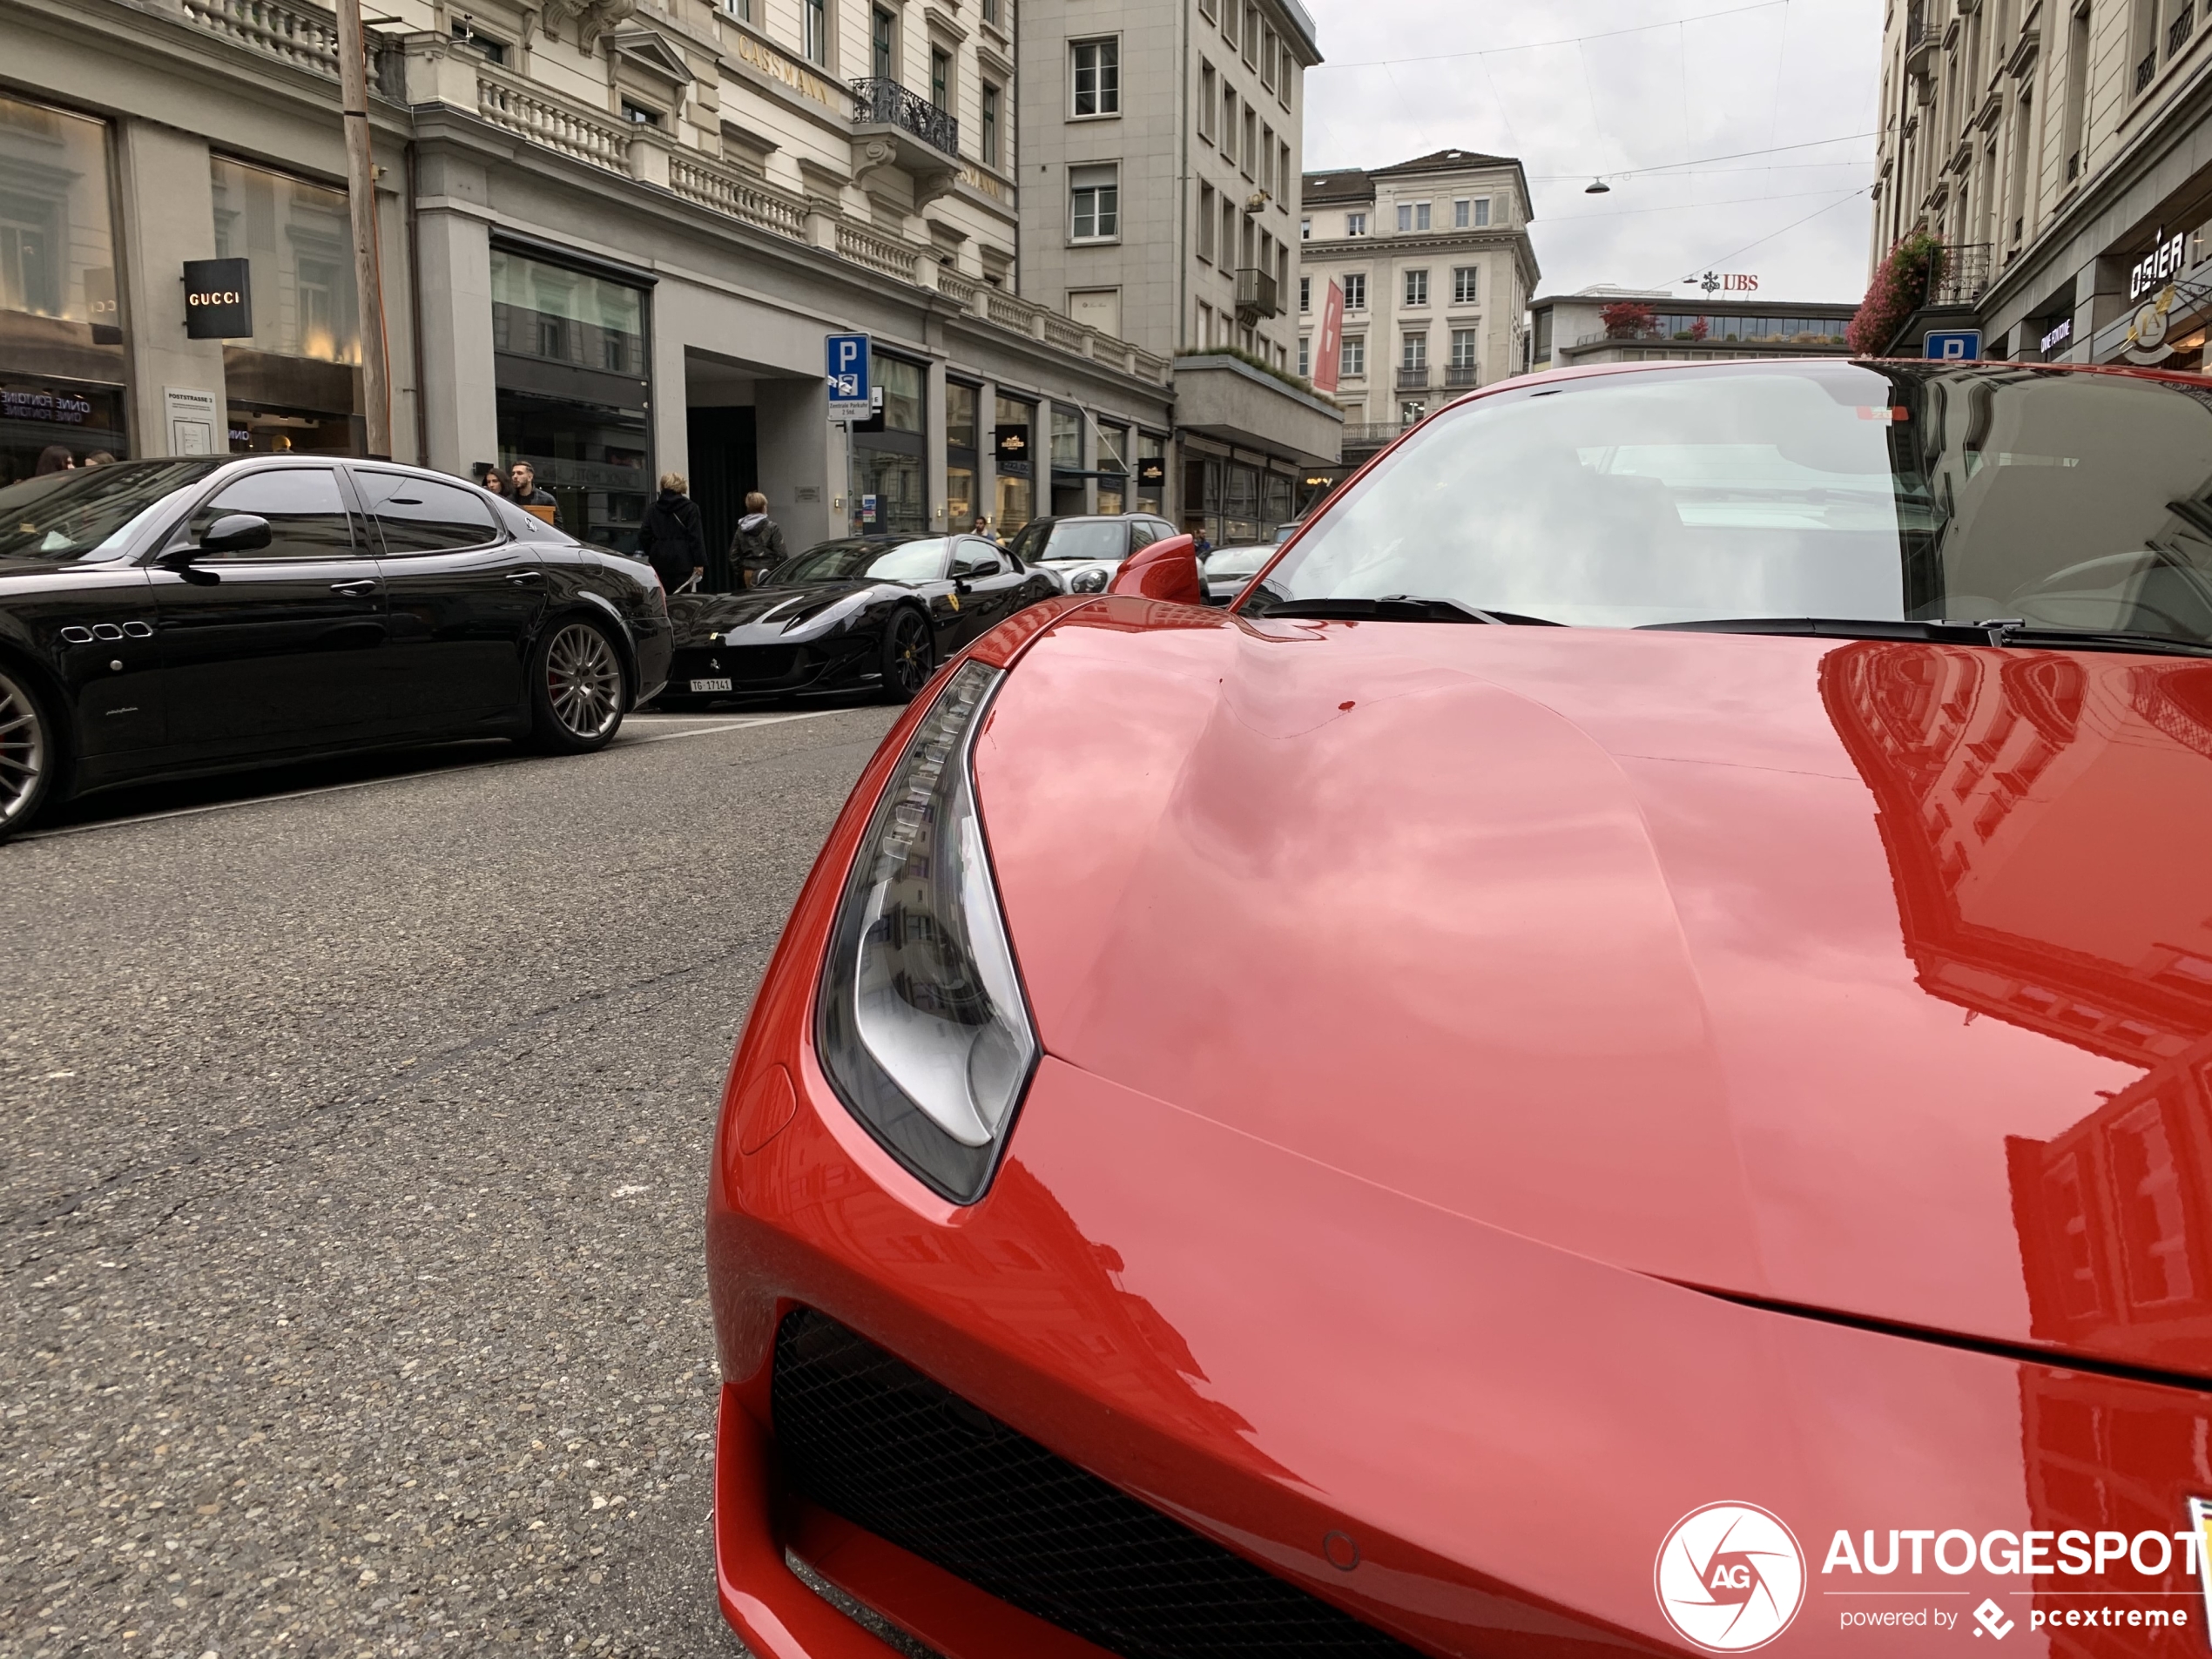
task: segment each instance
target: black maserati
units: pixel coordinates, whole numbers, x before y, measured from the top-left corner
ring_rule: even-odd
[[[892,535],[836,540],[819,544],[770,571],[760,587],[732,594],[678,595],[669,601],[677,641],[667,687],[658,705],[666,709],[732,698],[867,691],[903,703],[921,689],[938,663],[1014,612],[1060,592],[1056,580],[985,538],[965,535]]]
[[[642,563],[585,545],[482,489],[446,475],[384,462],[260,456],[127,462],[40,476],[0,489],[0,838],[22,828],[47,804],[127,783],[254,766],[354,749],[483,737],[522,738],[555,752],[587,752],[610,742],[629,709],[656,693],[666,674],[672,637],[659,582]]]

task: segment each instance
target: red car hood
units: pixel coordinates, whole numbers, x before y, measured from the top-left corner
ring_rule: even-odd
[[[1012,673],[977,748],[977,778],[1008,917],[1046,1049],[1064,1062],[1417,1201],[1637,1271],[1752,1299],[2212,1378],[2212,663],[1801,638],[1443,625],[1257,623],[1118,599],[1070,613],[1035,643]]]

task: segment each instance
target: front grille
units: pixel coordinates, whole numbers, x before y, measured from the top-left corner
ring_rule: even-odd
[[[720,677],[747,684],[784,680],[792,677],[798,664],[799,648],[795,646],[691,648],[676,653],[671,677],[682,678]]]
[[[826,1316],[806,1309],[789,1314],[778,1331],[772,1407],[783,1478],[793,1491],[1021,1608],[1129,1659],[1254,1659],[1258,1656],[1414,1657],[1414,1650],[1282,1581],[1032,1442]]]

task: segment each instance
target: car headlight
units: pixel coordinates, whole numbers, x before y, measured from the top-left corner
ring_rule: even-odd
[[[1093,569],[1079,572],[1070,578],[1069,590],[1072,592],[1093,593],[1104,591],[1109,582],[1108,573],[1103,570]]]
[[[952,675],[914,732],[871,819],[840,903],[818,998],[817,1044],[825,1073],[853,1116],[916,1177],[953,1203],[974,1203],[988,1187],[1040,1051],[999,907],[971,776],[972,742],[1003,672],[972,660]]]

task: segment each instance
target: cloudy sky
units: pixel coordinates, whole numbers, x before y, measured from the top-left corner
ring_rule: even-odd
[[[1695,293],[1677,280],[1711,268],[1757,273],[1761,298],[1856,300],[1865,287],[1878,83],[1881,0],[1307,0],[1326,62],[1307,78],[1305,167],[1384,165],[1453,146],[1520,157],[1530,176],[1537,217],[1532,230],[1546,293],[1603,282]],[[1609,194],[1585,194],[1594,174],[1607,179]]]

